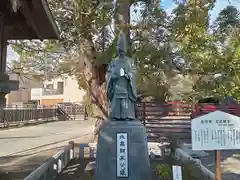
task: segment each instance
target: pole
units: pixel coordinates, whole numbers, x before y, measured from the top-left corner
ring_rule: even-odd
[[[5,30],[5,19],[4,15],[1,15],[0,18],[0,74],[2,79],[5,73],[6,65],[7,48],[7,44]]]
[[[220,155],[220,151],[218,150],[213,151],[215,152],[215,158],[216,172],[216,180],[221,180],[221,168],[220,164],[221,162]]]
[[[0,15],[0,78],[1,84],[5,82],[9,79],[7,75],[5,73],[6,66],[7,48],[7,44],[5,26],[5,19],[4,15]],[[0,107],[5,107],[6,105],[6,100],[5,96],[9,93],[4,92],[7,90],[2,90],[1,88],[0,97]]]

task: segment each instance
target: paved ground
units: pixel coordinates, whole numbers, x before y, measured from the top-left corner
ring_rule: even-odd
[[[88,142],[92,140],[93,122],[89,120],[90,121],[71,121],[57,122],[28,127],[0,131],[0,180],[18,180],[22,179],[43,163],[65,145],[66,145],[68,141],[73,140],[79,143],[83,143]]]
[[[6,156],[13,155],[18,152],[21,152],[30,149],[54,143],[73,139],[83,135],[88,134],[93,132],[93,122],[89,120],[90,121],[66,121],[56,122],[44,124],[39,125],[19,128],[0,131],[0,157]]]

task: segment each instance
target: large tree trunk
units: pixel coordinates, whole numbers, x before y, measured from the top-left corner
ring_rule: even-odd
[[[96,59],[97,58],[93,55],[96,54],[93,43],[92,42],[90,37],[86,47],[89,47],[85,53],[87,56],[85,64],[87,68],[85,68],[85,72],[84,73],[89,86],[89,91],[92,97],[93,103],[100,109],[102,113],[100,116],[107,118],[108,117],[107,108],[108,105],[106,95],[106,86],[105,77],[106,73],[107,65],[96,65],[95,61]],[[128,45],[130,41],[130,35],[129,26],[125,26],[130,23],[130,8],[131,4],[130,0],[117,0],[116,5],[115,22],[117,31],[121,29],[125,31],[127,34],[127,41]]]
[[[91,94],[93,99],[92,98],[93,101],[101,111],[103,116],[107,117],[108,117],[108,112],[107,114],[108,108],[106,94],[106,85],[105,78],[107,66],[106,65],[96,66],[92,64],[94,63],[88,63],[89,68],[91,76],[88,78],[89,90]],[[120,30],[124,30],[127,35],[127,44],[131,43],[130,42],[130,32],[128,26],[124,26],[130,23],[130,0],[117,0],[116,5],[115,19],[115,23],[116,27],[115,28],[117,34]],[[104,118],[102,118],[102,116],[98,116],[95,125],[94,136],[93,140],[94,142],[97,138],[98,133],[99,135],[99,130],[104,127],[105,123]],[[90,50],[93,51],[94,47]],[[95,57],[91,57],[92,60]],[[90,73],[86,72],[86,75]],[[91,52],[92,56],[93,52]]]
[[[108,116],[107,109],[106,86],[105,77],[106,73],[107,65],[95,65],[94,61],[97,59],[93,56],[96,54],[91,38],[89,38],[88,47],[90,47],[88,50],[87,54],[87,58],[85,63],[87,67],[84,74],[89,85],[89,90],[93,101],[101,111],[103,116],[107,117]],[[115,21],[115,29],[118,34],[119,30],[123,30],[127,35],[127,45],[131,44],[130,43],[130,9],[131,3],[134,1],[130,0],[116,0]],[[145,2],[148,3],[148,1]]]
[[[130,27],[129,29],[130,21],[130,12],[131,0],[117,0],[116,2],[115,19],[115,29],[117,33],[119,30],[123,30],[126,33],[127,37],[127,44],[131,43],[130,42]]]
[[[86,81],[88,91],[91,96],[92,102],[94,104],[98,107],[101,112],[101,113],[97,115],[100,116],[104,118],[108,118],[107,107],[106,88],[105,77],[106,73],[107,65],[103,64],[101,65],[97,65],[96,60],[96,53],[91,37],[87,38],[89,39],[85,39],[85,41],[81,44],[84,51],[84,53],[81,52],[82,60],[84,61],[84,65],[81,69],[82,72]]]

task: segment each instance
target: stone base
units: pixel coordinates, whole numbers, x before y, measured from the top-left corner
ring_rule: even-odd
[[[147,141],[146,128],[142,125],[140,121],[136,120],[132,121],[110,121],[100,130],[98,138],[97,152],[96,163],[96,170],[95,172],[96,180],[118,180],[122,179],[131,180],[151,180],[151,172],[150,161],[148,153]],[[117,133],[127,133],[128,139],[128,177],[117,177]]]

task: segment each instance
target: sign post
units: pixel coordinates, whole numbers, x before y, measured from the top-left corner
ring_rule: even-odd
[[[215,157],[216,171],[216,180],[221,180],[221,166],[220,165],[221,161],[220,157],[221,159],[220,155],[220,151],[218,150],[213,151],[215,152]]]
[[[240,149],[240,117],[235,116],[221,111],[215,111],[208,114],[199,117],[192,120],[191,123],[192,150],[207,150],[211,151],[212,149],[215,153],[216,173],[216,180],[221,180],[221,173],[220,162],[221,164],[220,155],[220,150]]]

